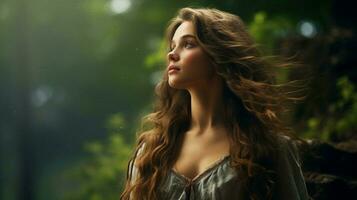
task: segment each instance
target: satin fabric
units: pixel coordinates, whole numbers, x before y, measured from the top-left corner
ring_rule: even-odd
[[[231,157],[228,155],[218,160],[206,170],[192,180],[177,172],[174,169],[170,170],[168,175],[166,176],[159,189],[160,199],[167,200],[243,200],[247,199],[240,188],[243,186],[239,183],[237,172],[230,166],[230,162]],[[277,170],[278,175],[276,185],[277,189],[273,199],[284,200],[305,200],[310,199],[306,187],[300,164],[300,162],[296,146],[285,137],[281,141],[279,147],[277,165],[278,163]],[[130,165],[133,167],[132,176],[133,181],[138,175],[134,165]]]

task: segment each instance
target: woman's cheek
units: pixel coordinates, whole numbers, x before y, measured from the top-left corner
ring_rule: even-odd
[[[195,65],[199,64],[200,59],[201,61],[202,56],[202,52],[201,52],[198,50],[193,50],[186,52],[184,56],[185,65]]]
[[[204,53],[202,49],[195,49],[186,53],[184,60],[183,66],[187,68],[191,75],[198,76],[209,79],[213,76],[214,72],[214,68],[212,64],[210,62],[208,56]]]

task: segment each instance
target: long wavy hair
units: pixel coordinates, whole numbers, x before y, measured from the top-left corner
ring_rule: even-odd
[[[252,39],[241,19],[235,15],[215,9],[205,8],[183,8],[178,11],[178,15],[170,21],[166,33],[167,44],[169,44],[177,28],[185,21],[193,22],[196,32],[196,39],[214,65],[216,73],[223,79],[223,97],[225,104],[224,117],[230,143],[231,166],[237,170],[244,188],[247,199],[269,199],[273,197],[276,173],[274,169],[277,152],[277,136],[282,135],[287,135],[293,138],[293,129],[286,125],[281,118],[288,109],[290,103],[304,99],[301,92],[304,88],[301,80],[290,81],[283,84],[276,84],[274,69],[293,66],[291,62],[284,61],[275,56],[263,56]],[[168,173],[177,158],[183,139],[183,134],[188,130],[191,120],[191,108],[190,95],[187,90],[176,89],[169,86],[167,73],[164,73],[162,80],[155,86],[156,100],[153,112],[143,117],[141,133],[137,139],[135,152],[128,165],[127,181],[120,199],[159,199],[159,192],[160,184]],[[130,163],[134,162],[139,175],[135,181],[131,182]],[[138,155],[136,154],[145,142],[145,149]]]

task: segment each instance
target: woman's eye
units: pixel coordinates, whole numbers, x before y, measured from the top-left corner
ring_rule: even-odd
[[[190,48],[194,47],[194,44],[190,43],[191,42],[186,42],[184,46],[186,48]]]
[[[187,48],[187,49],[195,47],[195,44],[192,42],[185,42],[181,44],[180,47],[182,45],[183,48]],[[174,50],[175,48],[175,46],[171,46],[173,47],[169,47],[168,52],[170,52]]]

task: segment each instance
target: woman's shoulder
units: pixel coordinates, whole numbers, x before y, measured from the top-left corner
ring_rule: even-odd
[[[277,137],[278,143],[277,141],[278,149],[278,158],[281,159],[286,159],[295,163],[299,166],[301,161],[300,158],[300,153],[298,147],[299,140],[298,140],[286,135],[280,135]]]
[[[301,163],[299,152],[297,145],[299,141],[288,136],[279,136],[278,138],[279,144],[277,166],[278,177],[277,178],[278,184],[277,188],[280,198],[277,199],[309,199],[303,174],[302,172]]]
[[[297,149],[298,147],[298,143],[301,142],[301,139],[299,139],[296,137],[285,135],[278,135],[277,138],[277,142],[278,146],[281,150],[288,149]]]

